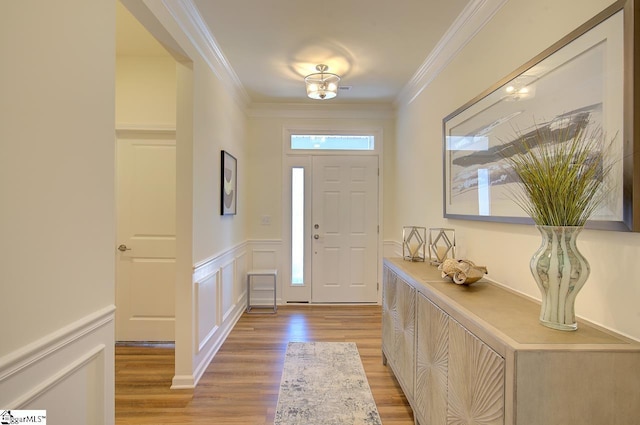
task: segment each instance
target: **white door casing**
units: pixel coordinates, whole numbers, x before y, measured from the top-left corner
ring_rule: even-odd
[[[159,132],[146,132],[129,131],[117,133],[117,232],[116,253],[116,341],[174,341],[175,310],[174,301],[176,244],[175,239],[175,193],[176,189],[175,140],[175,131]]]
[[[365,303],[378,301],[377,277],[378,267],[378,156],[313,156],[313,174],[311,234],[312,238],[312,302],[331,302]]]

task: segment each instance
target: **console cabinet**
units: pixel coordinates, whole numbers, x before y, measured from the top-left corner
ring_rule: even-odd
[[[391,367],[413,409],[416,423],[423,425],[466,424],[549,425],[587,424],[628,425],[637,424],[640,417],[640,343],[587,323],[579,322],[579,329],[574,332],[557,331],[538,324],[539,304],[489,282],[481,281],[469,286],[456,285],[442,278],[437,268],[424,263],[407,262],[398,257],[384,260],[382,344],[383,361]]]
[[[387,365],[387,358],[391,360],[390,365],[406,396],[409,397],[413,396],[415,372],[415,304],[416,300],[414,287],[410,285],[395,274],[387,270],[390,274],[383,278],[386,284],[383,288],[383,351],[391,354],[383,360]]]

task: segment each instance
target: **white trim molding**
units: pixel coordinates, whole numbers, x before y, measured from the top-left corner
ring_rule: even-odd
[[[492,18],[508,0],[472,0],[466,7],[443,36],[430,54],[401,92],[395,103],[396,105],[411,104],[421,93]]]
[[[389,258],[390,257],[402,257],[402,243],[397,241],[389,240],[385,240],[383,243],[383,257]]]
[[[247,242],[237,245],[195,264],[193,268],[192,276],[193,296],[191,309],[192,313],[192,339],[188,347],[181,347],[177,338],[176,343],[176,350],[187,350],[191,359],[191,375],[177,374],[173,377],[171,389],[195,388],[202,375],[243,313],[245,307],[242,280],[237,274],[245,273],[247,257]]]
[[[106,424],[114,424],[114,408],[113,404],[114,384],[114,334],[115,306],[111,305],[99,310],[0,358],[0,405],[4,409],[21,409],[46,410],[49,419],[64,418],[67,423],[85,423],[88,417],[95,419],[95,423]]]
[[[279,269],[281,261],[281,240],[261,240],[243,242],[195,264],[192,273],[193,297],[192,301],[193,323],[192,339],[188,347],[181,347],[176,339],[176,350],[188,350],[192,374],[176,374],[172,381],[171,389],[190,389],[195,387],[233,328],[246,309],[246,272],[251,268],[264,268]],[[176,357],[176,361],[185,354]]]
[[[210,30],[207,26],[192,0],[163,0],[162,3],[166,9],[213,72],[228,89],[231,94],[242,107],[246,107],[250,103],[250,99],[239,78],[226,58]]]

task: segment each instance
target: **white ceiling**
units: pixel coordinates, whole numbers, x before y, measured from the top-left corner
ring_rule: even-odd
[[[411,79],[470,0],[325,0],[321,2],[305,0],[191,0],[198,10],[217,44],[241,82],[252,102],[294,102],[391,103],[396,99],[403,88]],[[117,46],[119,55],[153,55],[164,54],[163,49],[119,3],[117,19]],[[313,72],[318,63],[329,65],[329,71],[342,76],[341,86],[351,86],[350,90],[341,90],[337,98],[326,101],[315,101],[306,98],[303,77]]]

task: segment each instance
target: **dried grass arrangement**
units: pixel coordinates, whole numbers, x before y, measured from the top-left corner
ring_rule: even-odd
[[[567,125],[536,125],[533,138],[524,138],[521,133],[516,133],[520,140],[518,153],[504,157],[521,183],[518,188],[511,192],[512,198],[534,221],[537,225],[550,226],[584,226],[586,222],[608,196],[607,175],[612,171],[613,163],[608,155],[612,144],[604,141],[604,134],[600,126],[587,124],[581,126]]]

